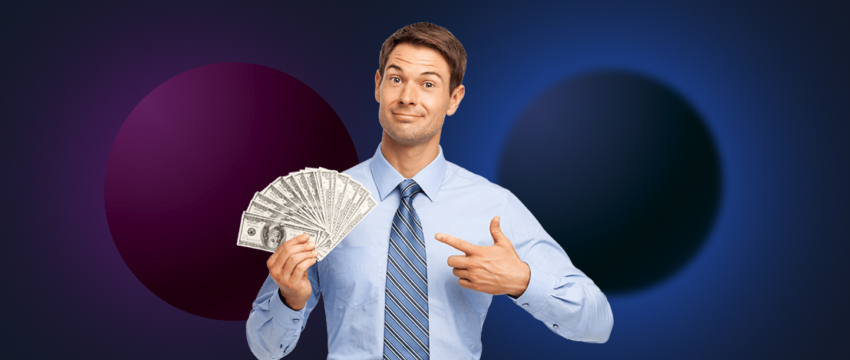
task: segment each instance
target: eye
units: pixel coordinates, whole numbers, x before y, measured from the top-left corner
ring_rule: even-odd
[[[435,84],[431,82],[426,82],[425,85],[426,88],[431,88],[435,86]]]
[[[393,82],[396,83],[400,83],[401,81],[401,79],[399,77],[393,76],[389,79]]]

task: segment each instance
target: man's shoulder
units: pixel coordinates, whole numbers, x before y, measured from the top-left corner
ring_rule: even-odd
[[[470,171],[454,163],[447,161],[446,176],[444,180],[447,186],[460,188],[473,187],[479,189],[501,193],[508,191],[499,185],[492,182],[486,178]]]
[[[341,172],[351,177],[360,182],[366,179],[371,178],[371,173],[370,162],[373,160],[370,158],[352,167]]]

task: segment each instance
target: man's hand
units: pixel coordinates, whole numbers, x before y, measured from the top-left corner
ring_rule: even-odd
[[[512,244],[502,232],[499,225],[500,218],[496,216],[491,220],[490,231],[495,244],[491,246],[477,246],[455,237],[437,232],[435,238],[465,253],[465,255],[454,255],[448,257],[448,265],[454,268],[452,273],[459,278],[459,286],[494,295],[508,294],[517,297],[521,296],[527,288],[530,278],[530,269],[527,264],[521,261]]]
[[[286,305],[295,311],[299,311],[304,307],[312,292],[312,288],[308,276],[307,269],[317,261],[316,257],[318,253],[315,249],[315,243],[311,240],[309,235],[305,233],[281,244],[278,248],[270,257],[267,264],[271,276],[279,288],[280,293]]]

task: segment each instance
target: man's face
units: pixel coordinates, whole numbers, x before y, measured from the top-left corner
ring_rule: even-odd
[[[435,135],[439,134],[446,115],[452,115],[456,110],[464,93],[464,88],[461,84],[454,92],[450,91],[450,70],[448,64],[439,52],[430,48],[403,43],[396,46],[387,59],[383,80],[378,70],[375,79],[375,98],[380,103],[379,118],[382,127],[394,140],[404,145],[416,145],[426,142]]]

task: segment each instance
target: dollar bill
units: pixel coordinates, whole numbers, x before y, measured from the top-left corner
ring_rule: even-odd
[[[273,252],[281,243],[303,232],[310,234],[317,246],[320,261],[332,251],[368,214],[377,204],[369,190],[348,175],[324,168],[306,168],[302,170],[279,177],[262,190],[256,193],[249,203],[248,209],[243,213],[238,245],[260,249]]]
[[[293,191],[298,200],[303,204],[306,211],[309,215],[319,223],[323,223],[320,219],[313,206],[310,202],[306,194],[306,191],[301,188],[300,181],[300,177],[297,171],[288,175],[284,179],[289,186]]]
[[[325,216],[326,222],[325,224],[328,229],[332,229],[333,225],[332,220],[335,212],[332,205],[333,203],[333,194],[334,196],[333,188],[336,178],[334,172],[330,170],[319,167],[318,172],[320,181],[319,181],[322,188],[322,194],[323,205],[326,212]]]
[[[314,171],[306,171],[306,170],[302,172],[304,181],[306,182],[306,189],[309,194],[310,198],[313,203],[315,209],[319,216],[321,221],[325,224],[327,224],[327,221],[324,216],[325,212],[322,204],[318,180]]]
[[[267,196],[260,192],[257,192],[249,205],[249,212],[255,213],[250,210],[253,204],[258,204],[253,207],[259,211],[255,214],[272,217],[268,215],[264,215],[263,212],[267,212],[262,208],[267,208],[273,210],[277,213],[284,214],[294,220],[305,225],[325,229],[322,225],[303,214],[298,207],[288,207],[275,200],[280,195],[274,195],[274,197]],[[280,194],[280,192],[274,191],[269,192],[273,194],[276,193]]]
[[[320,240],[324,232],[319,229],[315,229],[275,219],[249,213],[243,212],[241,220],[237,245],[266,251],[273,252],[283,243],[301,234],[306,233],[313,239]]]
[[[328,253],[340,243],[372,210],[377,204],[376,200],[370,196],[368,196],[362,201],[354,212],[353,216],[346,225],[339,233],[335,238],[327,242],[331,244],[327,252]]]
[[[257,193],[246,211],[248,213],[261,216],[290,222],[304,226],[311,227],[315,227],[314,225],[300,217],[297,213],[287,209],[280,210],[268,205],[268,201],[259,200],[265,197],[261,194]],[[282,207],[278,203],[277,206]]]

